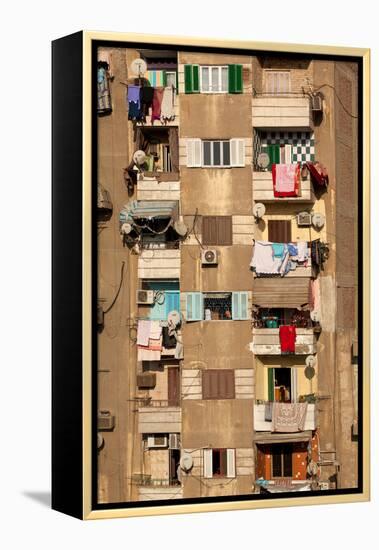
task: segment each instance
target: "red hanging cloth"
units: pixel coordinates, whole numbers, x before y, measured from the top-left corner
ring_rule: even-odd
[[[290,353],[295,353],[296,331],[296,327],[292,325],[282,325],[279,329],[279,336],[281,348],[281,352]]]
[[[299,193],[300,171],[300,163],[295,164],[272,164],[272,174],[274,197],[297,197]]]

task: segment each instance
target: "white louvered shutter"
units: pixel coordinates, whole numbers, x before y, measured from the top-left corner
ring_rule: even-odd
[[[235,449],[227,449],[227,476],[228,478],[232,478],[236,477],[235,460]]]
[[[187,139],[187,167],[201,167],[202,163],[202,156],[201,152],[202,144],[201,139],[195,138],[197,139]]]
[[[236,167],[245,167],[245,140],[241,138],[234,138],[230,140],[231,166]]]
[[[213,468],[212,459],[212,449],[204,449],[203,452],[203,474],[204,478],[212,478],[212,466]]]

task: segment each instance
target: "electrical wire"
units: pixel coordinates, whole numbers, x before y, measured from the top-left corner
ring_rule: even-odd
[[[123,261],[121,267],[121,271],[120,282],[119,287],[113,300],[109,307],[105,310],[103,311],[104,315],[108,313],[113,307],[118,297],[121,290],[124,274],[125,261]]]
[[[351,118],[358,119],[358,115],[354,115],[348,111],[346,107],[345,107],[334,86],[330,85],[331,84],[324,83],[315,89],[315,91],[319,91],[321,88],[326,87],[330,88],[333,90],[336,97],[344,111],[348,114]]]

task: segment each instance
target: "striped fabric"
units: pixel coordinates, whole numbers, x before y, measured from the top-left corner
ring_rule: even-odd
[[[159,87],[164,86],[164,71],[162,70],[148,70],[147,73],[147,77],[152,87]]]

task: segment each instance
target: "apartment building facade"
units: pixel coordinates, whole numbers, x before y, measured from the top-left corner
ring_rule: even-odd
[[[156,49],[107,48],[99,52],[100,68],[104,68],[110,93],[108,109],[99,111],[98,124],[98,260],[99,329],[98,334],[98,497],[100,502],[161,500],[357,486],[357,427],[356,302],[357,269],[354,201],[357,187],[357,132],[355,120],[349,114],[357,111],[357,71],[353,64],[312,59]],[[279,192],[279,166],[289,166],[297,187],[291,192]],[[146,97],[146,106],[136,105],[136,89],[139,98]],[[264,265],[268,250],[273,264]],[[336,98],[343,97],[344,110]]]

